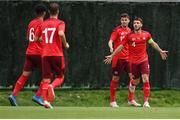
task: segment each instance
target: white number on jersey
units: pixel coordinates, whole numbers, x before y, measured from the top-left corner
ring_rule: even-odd
[[[34,33],[34,28],[31,28],[29,32],[29,41],[32,42],[34,41],[35,34]]]
[[[43,32],[45,35],[45,43],[49,44],[47,43],[53,43],[53,40],[54,34],[56,30],[56,28],[46,28]],[[50,36],[48,36],[48,34],[50,31]]]
[[[133,42],[132,45],[134,48],[136,46],[135,42]]]

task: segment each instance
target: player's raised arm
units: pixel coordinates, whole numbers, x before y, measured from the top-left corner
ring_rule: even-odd
[[[111,54],[112,52],[113,54],[114,49],[113,48],[113,40],[110,39],[108,43],[109,49]]]
[[[168,51],[164,50],[162,50],[156,42],[154,42],[152,38],[147,42],[150,43],[152,47],[160,53],[162,59],[165,60],[167,59],[168,55],[167,56]]]
[[[124,46],[123,45],[119,45],[111,55],[105,56],[106,58],[104,61],[105,64],[110,64],[112,60],[113,56],[120,52],[123,48]]]

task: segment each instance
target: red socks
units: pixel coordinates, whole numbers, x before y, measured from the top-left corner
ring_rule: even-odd
[[[13,91],[12,94],[14,96],[16,96],[20,90],[24,87],[24,85],[28,78],[27,76],[21,75],[17,81]]]
[[[118,82],[113,80],[111,80],[110,89],[110,101],[112,102],[116,101],[116,91],[118,84]]]
[[[48,101],[48,88],[49,82],[43,82],[42,87],[42,96],[44,100],[44,101]]]
[[[49,81],[50,82],[45,81],[47,82],[42,81],[40,84],[38,91],[36,92],[36,96],[40,97],[42,93],[42,95],[44,100],[48,100],[48,96],[47,95],[48,93],[47,92],[49,83],[51,82]],[[60,76],[58,76],[52,83],[53,88],[59,87],[63,82],[64,80],[62,75]]]
[[[150,94],[150,86],[149,82],[145,82],[143,86],[144,96],[144,102],[148,101]]]
[[[144,98],[144,102],[148,101],[150,94],[150,86],[149,82],[145,82],[143,86]],[[129,101],[130,101],[134,99],[134,92],[131,92],[129,89],[128,100]],[[129,88],[131,83],[131,86],[136,86],[134,85],[133,85],[133,81],[131,80],[129,84]]]
[[[64,81],[63,77],[62,76],[58,76],[52,83],[53,88],[59,87]]]
[[[42,87],[44,83],[44,81],[41,81],[40,85],[37,92],[36,91],[36,96],[39,97],[41,97],[42,91]]]

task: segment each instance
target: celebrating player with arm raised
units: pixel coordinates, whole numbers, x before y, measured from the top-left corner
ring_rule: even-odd
[[[123,73],[123,72],[127,72],[129,74],[129,78],[132,79],[131,77],[132,77],[130,70],[130,66],[128,58],[129,58],[129,53],[128,44],[125,44],[125,46],[123,50],[114,56],[113,55],[112,62],[112,70],[113,74],[110,86],[110,106],[113,107],[120,107],[117,105],[116,98],[116,91],[120,77]],[[126,13],[122,13],[120,17],[120,21],[121,25],[115,28],[112,33],[109,41],[108,44],[111,54],[115,48],[116,49],[120,44],[122,44],[123,40],[127,34],[128,34],[132,31],[131,30],[128,26],[129,22],[130,22],[130,18],[128,14]],[[140,104],[138,104],[134,99],[127,102],[130,104],[136,106],[140,106]],[[129,94],[133,95],[135,94],[131,93]]]
[[[144,107],[150,107],[148,100],[149,100],[150,93],[149,74],[150,71],[149,68],[148,56],[146,50],[146,45],[147,43],[151,44],[151,46],[159,52],[162,59],[165,60],[166,60],[167,56],[167,51],[161,49],[158,45],[152,38],[150,33],[142,30],[143,22],[141,18],[135,18],[133,22],[134,31],[127,35],[124,39],[122,44],[117,47],[117,49],[110,55],[105,57],[107,58],[103,61],[107,64],[110,64],[112,60],[113,56],[114,56],[123,49],[125,44],[127,43],[129,47],[129,60],[131,64],[131,68],[133,77],[134,80],[131,81],[131,85],[129,86],[129,90],[134,93],[134,89],[136,85],[140,82],[140,77],[142,77],[143,82],[144,100]],[[134,98],[130,98],[128,99],[132,99]]]

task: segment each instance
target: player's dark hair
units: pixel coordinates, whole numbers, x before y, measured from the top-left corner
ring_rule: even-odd
[[[50,7],[49,8],[51,16],[52,15],[56,15],[58,12],[60,7],[59,4],[55,3],[50,3]]]
[[[120,16],[120,18],[125,17],[129,19],[130,19],[130,16],[126,13],[122,13]]]
[[[35,7],[35,11],[37,15],[42,15],[45,11],[46,13],[47,9],[45,5],[41,3],[41,4],[36,5]]]
[[[135,20],[140,21],[143,25],[143,21],[142,18],[138,17],[135,17],[134,20],[135,22]]]

